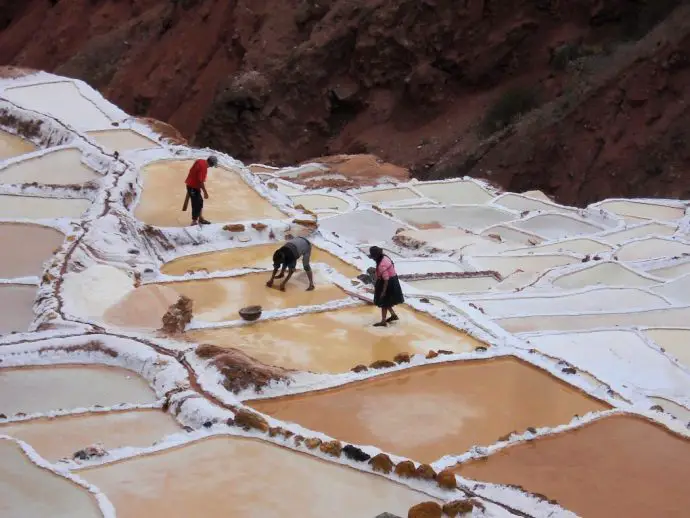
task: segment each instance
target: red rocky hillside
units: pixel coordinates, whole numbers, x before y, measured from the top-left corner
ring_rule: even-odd
[[[680,0],[89,0],[0,0],[0,64],[47,70],[86,80],[129,113],[159,119],[175,126],[194,143],[221,149],[243,160],[283,165],[339,153],[371,153],[410,169],[415,176],[428,179],[462,175],[481,176],[512,190],[541,189],[568,203],[586,203],[612,195],[690,197],[690,129],[687,99],[690,88],[690,7]]]

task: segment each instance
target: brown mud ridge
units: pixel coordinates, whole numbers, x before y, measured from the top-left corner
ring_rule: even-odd
[[[690,6],[682,0],[631,2],[626,0],[508,1],[472,0],[460,3],[449,0],[298,0],[294,2],[195,0],[84,1],[0,0],[0,62],[84,79],[129,113],[168,122],[194,143],[224,150],[240,159],[288,166],[316,157],[343,154],[369,154],[411,170],[414,176],[429,179],[468,175],[486,178],[516,192],[538,188],[566,203],[584,204],[607,196],[689,196],[690,187],[682,172],[690,165],[688,104],[680,102],[690,83]]]

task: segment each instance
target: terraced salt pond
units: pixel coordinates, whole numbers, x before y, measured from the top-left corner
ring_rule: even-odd
[[[301,195],[290,196],[295,206],[300,205],[305,208],[312,211],[317,211],[330,210],[340,212],[344,212],[350,208],[348,202],[341,197],[319,194],[299,194]]]
[[[546,254],[564,252],[577,253],[586,255],[600,253],[612,250],[612,247],[604,243],[592,239],[582,238],[574,238],[548,244],[508,249],[509,254],[523,254],[527,253]]]
[[[384,450],[422,462],[431,462],[447,454],[461,454],[474,445],[492,444],[501,436],[516,430],[524,430],[529,427],[552,426],[569,422],[575,414],[582,415],[590,411],[604,410],[608,406],[572,388],[541,370],[514,358],[502,358],[485,361],[469,361],[426,367],[419,367],[399,373],[394,373],[332,389],[300,395],[248,402],[255,409],[279,419],[295,422],[309,429],[321,431],[336,438],[357,444],[374,445]]]
[[[456,467],[455,471],[463,477],[503,484],[517,484],[532,492],[539,493],[556,500],[563,506],[581,516],[596,518],[661,516],[671,518],[685,518],[690,507],[690,494],[686,486],[687,467],[690,462],[690,444],[687,440],[641,418],[630,416],[611,416],[583,426],[575,430],[510,447],[481,460],[471,461]]]
[[[620,245],[634,239],[646,237],[651,235],[660,236],[670,236],[675,233],[676,227],[669,225],[657,223],[646,223],[648,224],[639,225],[623,230],[600,236],[597,238],[613,245]]]
[[[36,146],[32,143],[18,136],[0,130],[0,161],[22,155],[23,154],[30,153],[36,150]]]
[[[460,180],[459,181],[432,183],[416,184],[415,188],[425,196],[438,202],[446,204],[482,204],[488,202],[493,198],[492,194],[476,183],[471,181]]]
[[[135,150],[152,149],[160,147],[156,142],[134,131],[127,129],[119,129],[117,130],[107,130],[86,132],[87,136],[93,139],[100,145],[110,152],[115,151],[119,153]]]
[[[496,271],[504,277],[518,270],[525,272],[541,272],[555,267],[568,265],[580,261],[572,256],[553,254],[544,254],[542,255],[520,255],[482,256],[478,255],[470,257],[469,261],[480,270]]]
[[[357,211],[336,216],[321,220],[320,225],[321,231],[332,232],[353,243],[369,243],[386,242],[394,235],[399,228],[405,228],[403,224],[373,210],[362,209]]]
[[[347,298],[346,293],[334,285],[329,284],[315,272],[316,290],[307,292],[308,281],[305,272],[299,271],[293,275],[284,293],[277,289],[278,281],[272,289],[265,286],[271,274],[250,274],[235,277],[167,283],[164,285],[192,299],[194,303],[194,315],[196,319],[212,322],[239,319],[238,311],[245,306],[260,305],[265,311],[321,304],[334,300]]]
[[[13,184],[35,183],[51,185],[67,185],[82,184],[95,180],[100,177],[97,173],[82,162],[82,153],[77,149],[61,149],[56,151],[52,151],[35,158],[31,158],[11,165],[0,170],[0,183]]]
[[[671,221],[683,217],[685,210],[680,207],[675,207],[667,205],[641,201],[621,200],[609,200],[597,204],[597,208],[602,208],[615,214],[634,221],[642,219],[655,219],[664,221]]]
[[[394,216],[412,225],[420,227],[447,226],[458,227],[475,231],[515,218],[512,214],[494,207],[486,206],[468,206],[457,206],[426,208],[415,208],[394,209],[390,211]]]
[[[574,217],[560,214],[542,214],[512,223],[518,229],[533,233],[551,240],[597,233],[602,231],[602,228]]]
[[[194,160],[179,161],[171,160],[155,162],[143,168],[141,174],[144,189],[134,214],[140,220],[148,224],[165,227],[179,227],[191,225],[191,207],[184,213],[181,209],[186,195],[185,180]],[[238,173],[224,168],[209,168],[207,183],[209,199],[205,201],[203,216],[214,223],[222,222],[243,221],[257,219],[282,219],[286,217],[275,208],[269,201],[262,197],[247,184]]]
[[[410,189],[405,187],[399,187],[401,188],[381,189],[360,193],[356,195],[359,200],[371,203],[381,203],[396,202],[400,201],[418,199],[419,195]]]
[[[553,279],[552,281],[555,286],[565,289],[580,289],[598,285],[602,285],[614,287],[648,287],[659,283],[659,281],[652,279],[640,272],[638,272],[617,262],[598,262],[574,272],[564,274]]]
[[[525,211],[554,211],[566,213],[576,212],[572,209],[568,208],[553,203],[549,201],[539,199],[527,196],[523,194],[510,193],[506,193],[494,199],[493,204],[513,210],[521,213]]]
[[[157,441],[168,435],[182,432],[181,428],[170,415],[159,410],[144,410],[140,411],[118,412],[77,416],[67,416],[51,419],[37,419],[0,426],[0,435],[4,434],[21,440],[31,445],[42,457],[51,462],[55,462],[63,458],[70,457],[77,451],[87,446],[99,443],[107,450],[124,447],[150,447]]]
[[[390,511],[401,516],[414,504],[431,499],[427,496],[382,478],[259,441],[234,437],[219,437],[200,441],[161,453],[137,457],[111,465],[80,471],[80,476],[103,490],[117,510],[118,518],[168,518],[172,516],[220,516],[240,516],[248,518],[281,518],[288,516],[307,518],[321,518],[325,516],[336,518],[367,517]]]
[[[34,464],[15,441],[0,438],[0,456],[3,468],[0,472],[0,516],[6,518],[48,517],[63,518],[99,518],[103,516],[94,497],[85,489],[64,478]]]
[[[380,319],[379,311],[370,305],[327,312],[316,313],[241,327],[193,331],[186,334],[187,339],[199,343],[206,343],[226,347],[237,348],[267,364],[301,370],[331,373],[345,372],[359,364],[367,365],[378,360],[392,360],[400,352],[425,354],[431,349],[444,349],[456,352],[466,352],[485,345],[466,334],[449,327],[422,313],[403,307],[397,309],[401,320],[388,328],[375,328],[371,325]]]
[[[28,331],[28,328],[34,317],[33,308],[33,303],[36,296],[36,286],[0,284],[0,322],[0,336],[12,332],[21,332]]]
[[[405,282],[416,289],[448,293],[462,293],[481,292],[490,290],[498,286],[499,282],[494,276],[486,276],[466,277],[444,278],[436,278],[413,280],[405,280]]]
[[[263,245],[234,248],[228,250],[185,256],[169,262],[162,266],[161,272],[168,275],[183,275],[190,271],[205,270],[209,272],[222,271],[244,268],[263,268],[272,269],[272,255],[283,243],[272,243]],[[354,277],[361,273],[358,269],[335,256],[313,245],[311,257],[311,263],[325,263],[347,277]]]
[[[155,395],[145,381],[131,371],[119,368],[89,365],[65,365],[61,366],[14,368],[0,369],[0,413],[11,416],[17,413],[27,414],[48,412],[52,410],[86,408],[98,405],[105,407],[125,403],[148,404],[156,401]]]
[[[669,353],[683,364],[686,368],[690,369],[690,328],[654,328],[645,330],[644,334],[660,347]]]
[[[112,121],[95,103],[83,96],[75,84],[71,81],[56,81],[51,82],[5,89],[2,95],[7,99],[23,107],[45,114],[50,115],[80,130],[102,129],[111,127]]]
[[[620,247],[616,253],[619,260],[626,261],[641,261],[656,258],[690,255],[690,245],[681,242],[668,239],[656,238],[648,238],[628,243]]]
[[[15,219],[36,219],[65,218],[78,219],[88,209],[91,204],[90,200],[75,198],[52,198],[29,196],[0,195],[0,218]]]
[[[407,230],[401,233],[402,236],[408,237],[422,242],[429,246],[443,250],[462,250],[464,254],[466,249],[470,249],[475,253],[483,252],[488,253],[504,250],[506,246],[491,239],[490,239],[470,233],[462,229],[454,228],[434,228],[436,229]]]
[[[41,276],[44,262],[52,256],[54,251],[62,245],[64,238],[62,233],[52,228],[37,225],[18,223],[0,223],[0,241],[3,245],[3,252],[0,256],[0,277],[7,278],[15,278],[29,276]]]
[[[495,225],[481,232],[482,236],[488,237],[496,239],[500,242],[505,242],[509,244],[517,245],[530,246],[537,245],[542,242],[544,238],[532,233],[520,230],[505,224],[501,225]]]

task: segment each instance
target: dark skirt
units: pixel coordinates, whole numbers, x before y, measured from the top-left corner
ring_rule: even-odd
[[[378,279],[375,284],[374,301],[375,305],[381,308],[389,308],[404,302],[404,298],[401,286],[397,275],[389,279],[385,295],[382,298],[381,294],[384,280]]]

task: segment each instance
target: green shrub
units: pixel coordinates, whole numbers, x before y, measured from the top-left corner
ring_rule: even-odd
[[[487,137],[496,132],[501,130],[511,124],[520,116],[531,111],[539,105],[539,94],[534,88],[524,87],[515,87],[504,92],[488,110],[481,124],[480,132],[483,136]]]

